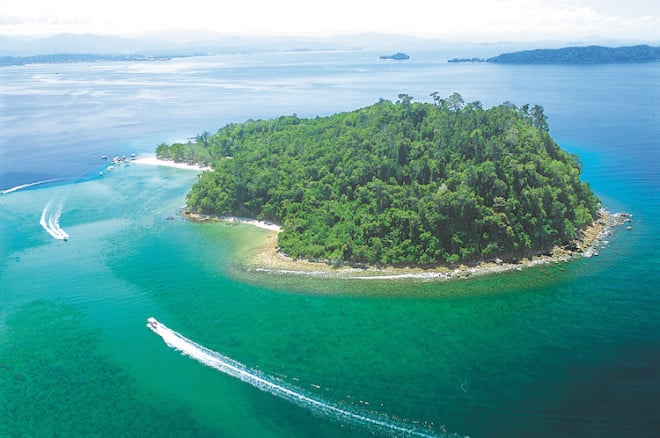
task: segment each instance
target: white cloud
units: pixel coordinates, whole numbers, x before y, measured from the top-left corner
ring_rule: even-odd
[[[0,34],[49,34],[65,32],[80,33],[124,34],[167,29],[187,29],[237,34],[304,35],[327,35],[364,32],[382,32],[467,40],[487,40],[502,39],[529,40],[549,38],[569,40],[586,36],[638,39],[660,40],[660,6],[642,7],[644,0],[628,0],[624,2],[609,0],[542,1],[538,0],[467,0],[455,1],[421,0],[337,0],[323,2],[304,0],[248,0],[224,1],[192,0],[180,1],[158,0],[118,0],[99,2],[72,0],[0,0]]]

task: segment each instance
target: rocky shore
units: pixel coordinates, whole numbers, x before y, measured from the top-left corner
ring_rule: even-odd
[[[272,231],[270,235],[243,255],[239,255],[242,268],[248,271],[286,275],[295,275],[372,280],[401,279],[408,278],[446,280],[456,278],[463,278],[521,269],[544,264],[565,262],[573,258],[599,256],[598,250],[607,244],[607,237],[611,235],[616,228],[631,222],[631,215],[624,213],[609,213],[605,209],[601,209],[597,220],[581,233],[580,239],[565,247],[555,247],[552,251],[522,256],[518,260],[505,262],[500,259],[481,261],[469,264],[441,264],[428,267],[386,267],[366,265],[357,267],[305,260],[295,260],[280,252],[277,246],[277,234],[280,230],[279,226],[271,223],[244,218],[201,215],[185,211],[184,217],[196,221],[212,221],[235,222],[253,225]]]

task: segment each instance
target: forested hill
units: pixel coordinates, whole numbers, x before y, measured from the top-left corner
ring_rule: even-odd
[[[351,112],[309,119],[292,116],[228,125],[212,135],[202,134],[194,144],[158,146],[159,157],[211,161],[216,171],[204,173],[187,196],[188,208],[197,213],[251,217],[280,223],[279,245],[283,252],[295,258],[357,263],[423,265],[500,257],[506,259],[572,242],[596,216],[599,203],[587,184],[579,180],[580,165],[577,159],[559,148],[548,133],[548,126],[542,107],[517,106],[507,103],[485,110],[478,102],[466,104],[457,93],[444,100],[433,93],[434,103],[415,103],[410,96],[400,94],[398,102],[383,100],[371,106]]]
[[[622,47],[615,48],[599,46],[575,47],[569,47],[557,49],[543,49],[529,50],[503,54],[488,59],[487,62],[507,64],[595,64],[618,63],[634,63],[660,61],[660,47],[653,47],[646,45]]]

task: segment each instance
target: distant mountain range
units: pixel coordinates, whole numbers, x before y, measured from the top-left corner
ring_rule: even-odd
[[[520,51],[502,54],[488,59],[470,58],[455,58],[448,62],[487,62],[503,64],[601,64],[624,63],[639,63],[660,61],[660,47],[652,47],[648,45],[640,45],[614,48],[594,45],[582,47],[568,47],[556,49],[541,49]]]
[[[385,34],[358,34],[325,38],[303,37],[252,37],[206,33],[169,32],[164,34],[155,33],[134,37],[105,36],[90,34],[60,34],[43,38],[0,35],[0,66],[39,63],[55,63],[109,61],[147,61],[181,57],[239,53],[254,53],[276,51],[339,50],[375,50],[392,53],[405,47],[407,52],[415,55],[425,53],[447,59],[465,53],[470,53],[471,57],[450,59],[450,62],[486,62],[516,64],[586,64],[651,62],[660,60],[660,47],[641,45],[622,47],[626,42],[615,40],[591,40],[598,45],[583,46],[587,41],[576,43],[577,47],[554,49],[523,50],[530,46],[529,42],[462,43]],[[562,43],[547,40],[534,43],[535,47],[561,47]],[[408,55],[395,53],[383,56],[390,59],[406,59]]]

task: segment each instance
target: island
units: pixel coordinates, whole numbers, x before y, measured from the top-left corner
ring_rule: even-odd
[[[405,53],[399,52],[392,55],[381,55],[378,59],[385,60],[407,60],[411,57]]]
[[[308,260],[332,265],[424,267],[483,262],[516,262],[524,257],[551,253],[555,247],[568,251],[580,249],[587,228],[599,219],[599,202],[587,183],[580,180],[581,167],[579,159],[561,149],[551,137],[543,106],[503,104],[485,110],[479,102],[465,103],[458,92],[444,98],[432,92],[433,103],[415,103],[412,97],[401,93],[396,102],[382,99],[373,105],[350,112],[306,119],[294,115],[227,125],[214,134],[204,133],[186,145],[163,143],[156,148],[159,158],[210,163],[215,170],[203,173],[187,195],[188,217],[244,217],[281,225],[276,241],[279,251],[294,260]]]
[[[503,54],[487,59],[487,62],[502,64],[599,64],[622,63],[640,63],[660,61],[660,47],[652,47],[648,45],[640,45],[614,48],[593,45],[584,47],[569,47],[557,49],[541,49],[521,51]]]

